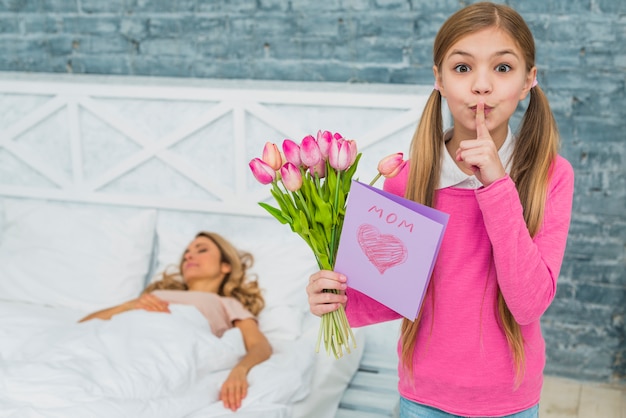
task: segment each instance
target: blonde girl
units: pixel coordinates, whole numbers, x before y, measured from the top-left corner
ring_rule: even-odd
[[[539,320],[554,298],[570,223],[574,175],[570,164],[558,154],[560,136],[546,96],[536,82],[535,47],[531,32],[521,16],[508,6],[481,1],[457,11],[443,24],[436,37],[433,50],[435,87],[426,105],[411,144],[410,162],[397,177],[385,181],[385,190],[444,211],[451,215],[424,302],[416,319],[403,319],[398,345],[400,417],[537,417],[545,362],[545,347]],[[344,305],[351,326],[360,326],[401,318],[397,313],[349,287],[346,276],[322,270],[311,276],[307,289],[311,311],[318,316]],[[517,134],[512,133],[508,123],[518,104],[531,95]],[[442,99],[445,99],[453,120],[453,128],[443,132]],[[346,290],[337,294],[321,291],[325,289]]]

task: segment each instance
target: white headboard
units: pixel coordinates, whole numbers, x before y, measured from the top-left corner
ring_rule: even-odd
[[[249,160],[260,155],[265,141],[280,143],[286,137],[298,142],[307,134],[316,134],[318,129],[336,131],[356,141],[363,155],[357,177],[368,180],[373,177],[379,159],[392,152],[407,152],[412,134],[431,88],[424,86],[279,82],[121,77],[55,74],[0,73],[0,196],[153,208],[168,210],[219,213],[233,215],[266,216],[256,202],[269,199],[269,188],[256,183],[248,167]]]

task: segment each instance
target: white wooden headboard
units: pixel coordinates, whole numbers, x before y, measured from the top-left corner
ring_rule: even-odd
[[[257,184],[248,168],[249,159],[260,155],[265,141],[280,143],[286,137],[299,142],[306,134],[315,134],[318,129],[335,131],[356,140],[360,151],[364,153],[357,176],[368,180],[374,176],[378,159],[390,153],[400,151],[407,152],[412,134],[431,87],[419,86],[245,81],[96,76],[56,74],[0,73],[0,196],[143,207],[181,211],[224,213],[235,215],[266,216],[255,202],[269,198],[269,188]]]

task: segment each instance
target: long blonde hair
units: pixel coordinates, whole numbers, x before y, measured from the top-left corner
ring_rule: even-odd
[[[218,291],[219,296],[233,297],[243,304],[253,315],[258,315],[265,305],[264,299],[260,288],[256,280],[250,280],[247,270],[253,266],[254,259],[251,253],[245,251],[241,251],[236,248],[228,241],[220,235],[216,233],[202,231],[197,234],[195,238],[202,237],[206,237],[216,244],[221,254],[221,262],[227,263],[231,266],[231,270],[224,278]],[[187,286],[182,279],[181,274],[184,254],[179,263],[177,271],[173,272],[166,271],[162,272],[161,279],[152,283],[145,288],[144,293],[148,293],[158,289],[173,290],[188,290]]]
[[[542,223],[551,165],[555,159],[559,148],[559,133],[547,99],[538,85],[531,89],[529,103],[518,130],[510,175],[516,185],[523,208],[524,218],[531,237],[537,233]],[[433,62],[440,69],[445,55],[450,48],[463,37],[481,30],[495,27],[509,34],[518,44],[523,53],[527,72],[535,66],[535,47],[532,33],[520,15],[510,7],[481,1],[456,12],[443,24],[434,41]],[[442,99],[439,91],[433,89],[412,140],[410,154],[410,172],[406,193],[407,198],[432,207],[435,203],[435,191],[440,179],[442,144],[443,136]],[[520,327],[509,310],[500,290],[498,290],[498,310],[502,327],[512,354],[516,376],[516,383],[521,382],[525,363],[524,342]],[[421,311],[415,321],[403,320],[401,331],[402,353],[401,358],[404,366],[412,371],[417,332],[421,316]]]

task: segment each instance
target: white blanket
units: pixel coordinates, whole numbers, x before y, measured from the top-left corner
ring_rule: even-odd
[[[78,324],[72,313],[36,306],[2,303],[0,307],[0,417],[44,418],[97,417],[170,418],[191,416],[201,412],[204,417],[229,415],[218,399],[219,387],[232,367],[246,351],[238,328],[231,329],[220,339],[213,335],[204,317],[193,306],[171,305],[172,314],[154,313],[137,310],[115,316],[109,321],[93,320]],[[311,360],[292,342],[273,343],[275,352],[270,360],[255,367],[250,374],[250,392],[243,405],[241,415],[256,408],[281,410],[280,416],[286,416],[286,405],[305,396],[308,392]]]

